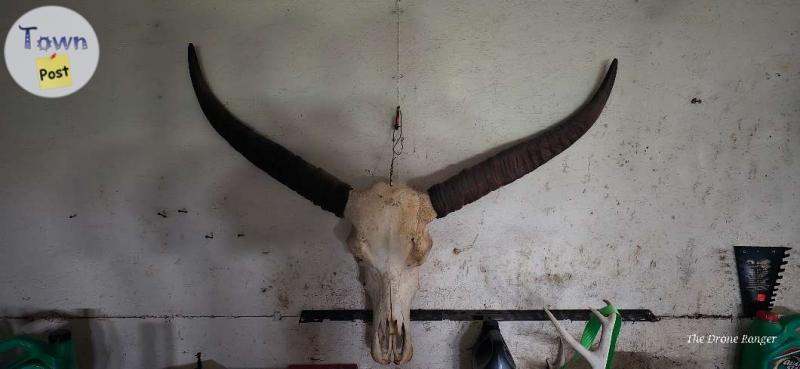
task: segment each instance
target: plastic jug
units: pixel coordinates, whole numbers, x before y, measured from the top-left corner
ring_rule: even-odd
[[[761,310],[756,313],[756,317],[748,330],[747,334],[742,336],[742,345],[740,365],[740,369],[800,369],[800,320],[800,314],[789,315],[781,317],[769,311]]]
[[[4,369],[79,369],[74,354],[70,331],[65,329],[59,329],[48,334],[48,342],[44,342],[33,338],[17,336],[4,341],[0,341],[0,353],[10,351],[16,349],[21,351],[20,355],[16,357],[14,362],[4,367]]]

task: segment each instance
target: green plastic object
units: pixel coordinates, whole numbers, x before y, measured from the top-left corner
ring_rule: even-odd
[[[615,323],[612,333],[610,351],[607,358],[606,369],[610,369],[614,358],[616,344],[621,326],[622,319],[618,310],[614,305],[607,302],[606,306],[598,311],[604,316],[608,317],[611,313],[616,315]],[[583,347],[590,349],[602,327],[602,325],[599,319],[592,314],[590,318],[585,326],[581,338],[580,342]],[[571,359],[559,369],[565,369],[574,361],[578,359],[579,354],[575,353]]]
[[[3,369],[79,369],[75,358],[70,330],[60,329],[49,333],[47,342],[27,337],[17,336],[4,341],[0,341],[0,353],[4,353],[13,350],[19,350],[20,353],[11,364],[3,366]]]
[[[746,335],[742,337],[742,343],[740,369],[793,369],[800,368],[800,318],[800,314],[788,315],[781,317],[768,311],[758,311]]]

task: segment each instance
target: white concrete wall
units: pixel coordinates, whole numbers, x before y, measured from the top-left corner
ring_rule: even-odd
[[[277,368],[300,362],[355,362],[371,368],[363,323],[298,324],[293,316],[307,308],[362,308],[365,302],[354,263],[341,242],[346,226],[262,173],[233,151],[208,125],[193,95],[186,67],[186,42],[196,42],[210,83],[233,112],[275,140],[360,188],[388,174],[390,123],[398,94],[405,113],[405,150],[398,163],[398,179],[426,187],[493,148],[541,130],[568,115],[589,96],[613,56],[621,61],[615,89],[598,124],[576,145],[535,172],[430,226],[436,244],[425,267],[414,308],[470,309],[579,308],[609,298],[622,308],[648,308],[665,318],[660,322],[623,325],[618,367],[732,367],[734,345],[686,345],[687,334],[734,334],[741,328],[736,320],[692,315],[737,315],[739,302],[732,245],[800,245],[800,21],[800,3],[795,1],[647,0],[500,2],[403,0],[397,15],[394,1],[179,2],[63,1],[93,23],[101,43],[100,67],[90,84],[73,96],[55,100],[38,99],[17,88],[6,72],[0,73],[0,250],[0,310],[7,319],[53,309],[101,318],[74,320],[84,357],[98,368],[156,368],[191,363],[196,352],[232,368]],[[415,323],[416,356],[406,368],[465,368],[476,327],[467,323]],[[555,350],[554,330],[546,323],[501,324],[520,368],[540,367]],[[793,256],[777,304],[798,310],[800,260]],[[0,24],[5,27],[41,1],[2,2]],[[22,320],[5,320],[5,334],[18,328]]]

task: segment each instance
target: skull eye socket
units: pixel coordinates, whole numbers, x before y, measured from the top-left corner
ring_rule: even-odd
[[[367,240],[361,233],[353,231],[350,235],[347,241],[350,251],[355,258],[356,262],[360,263],[368,259],[368,253],[369,253]]]
[[[356,243],[357,248],[362,251],[367,251],[369,246],[369,245],[368,241],[364,238],[359,237]]]
[[[431,247],[431,242],[430,238],[426,237],[411,237],[411,251],[408,256],[407,261],[407,266],[412,267],[420,266],[424,262]]]

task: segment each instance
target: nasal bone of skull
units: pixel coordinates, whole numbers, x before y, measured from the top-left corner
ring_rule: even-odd
[[[376,309],[376,314],[373,321],[374,331],[372,350],[373,359],[384,364],[393,363],[397,364],[404,363],[410,360],[413,354],[413,348],[408,327],[410,320],[410,304],[419,282],[412,271],[411,275],[396,275],[389,273],[383,280],[383,293]]]
[[[400,320],[395,320],[392,315],[387,319],[381,319],[380,322],[374,322],[379,326],[375,328],[372,349],[372,356],[378,362],[384,364],[394,363],[401,364],[411,360],[413,353],[413,348],[408,331],[407,322]]]

